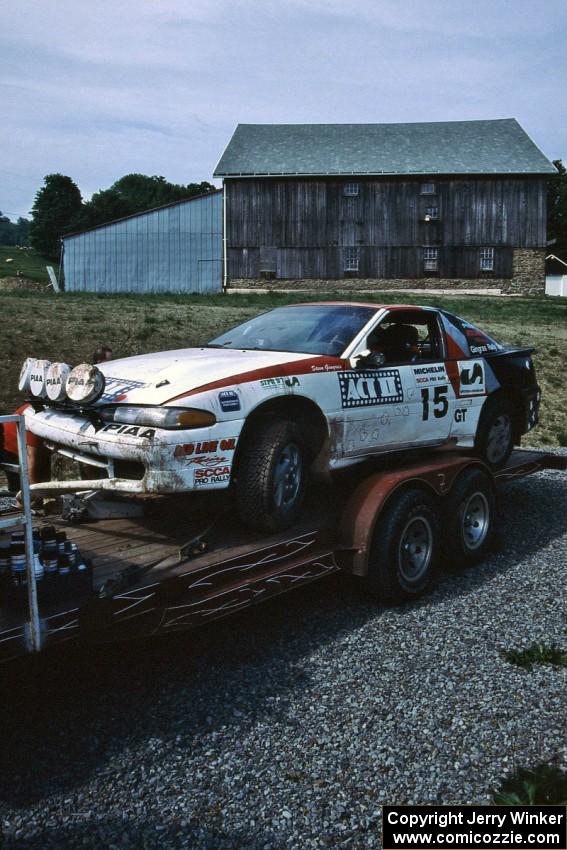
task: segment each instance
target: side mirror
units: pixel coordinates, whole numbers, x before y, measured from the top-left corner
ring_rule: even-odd
[[[381,352],[371,352],[370,349],[362,352],[355,358],[353,358],[355,368],[368,368],[372,369],[381,368],[385,363],[385,355]]]

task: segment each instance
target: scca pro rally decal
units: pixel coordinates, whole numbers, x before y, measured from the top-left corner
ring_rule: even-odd
[[[341,401],[343,409],[403,402],[403,389],[399,371],[398,369],[363,372],[358,371],[350,372],[343,372],[338,374],[341,396]]]
[[[230,466],[223,465],[213,468],[199,468],[194,471],[194,487],[197,488],[214,484],[224,483],[230,481]]]
[[[426,386],[438,384],[445,384],[449,382],[444,364],[432,364],[421,366],[413,366],[412,369],[416,385],[419,386]]]
[[[485,377],[484,362],[481,360],[470,360],[468,361],[459,361],[458,365],[459,369],[460,389],[460,395],[470,395],[485,394]]]

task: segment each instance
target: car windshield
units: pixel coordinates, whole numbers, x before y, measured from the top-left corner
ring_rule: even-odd
[[[210,341],[209,346],[236,349],[267,350],[339,356],[376,312],[376,308],[344,304],[346,305],[314,305],[281,307],[260,315],[234,328]]]

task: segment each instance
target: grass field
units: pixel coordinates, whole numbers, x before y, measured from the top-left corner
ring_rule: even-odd
[[[58,268],[58,264],[39,255],[33,249],[7,246],[0,246],[0,278],[17,276],[18,271],[22,277],[41,283],[49,283],[49,277],[46,269],[46,265],[50,265],[54,267],[57,275]]]
[[[200,344],[231,326],[273,306],[309,298],[300,294],[295,298],[288,295],[176,296],[160,296],[72,294],[56,295],[51,292],[0,292],[2,331],[0,338],[0,360],[4,365],[0,379],[0,412],[8,412],[18,404],[17,380],[21,364],[26,355],[64,361],[73,364],[89,359],[92,351],[101,343],[110,344],[116,357]],[[567,301],[563,299],[545,299],[414,296],[407,298],[380,292],[380,301],[387,303],[403,302],[442,305],[472,321],[504,343],[536,347],[535,361],[543,396],[541,424],[528,440],[534,445],[567,445]]]

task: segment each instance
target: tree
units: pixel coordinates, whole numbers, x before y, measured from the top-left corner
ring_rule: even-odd
[[[32,247],[42,255],[55,260],[59,260],[60,246],[60,238],[72,221],[78,217],[82,207],[82,197],[79,189],[70,177],[58,173],[47,175],[44,179],[44,186],[37,192],[32,210],[32,221],[30,227],[30,240]]]
[[[186,199],[216,189],[213,185],[205,181],[185,185],[171,183],[162,176],[149,176],[133,172],[121,178],[109,188],[95,193],[90,200],[84,204],[80,214],[73,223],[73,229],[83,229],[170,203]]]
[[[28,244],[30,222],[26,218],[19,217],[17,223],[13,223],[9,218],[0,212],[0,245],[9,246],[24,246]]]
[[[15,227],[16,239],[16,244],[22,246],[27,246],[29,243],[30,220],[22,217],[18,217]]]
[[[553,243],[551,247],[552,252],[559,255],[564,259],[567,255],[567,170],[561,160],[555,160],[554,164],[558,170],[558,174],[549,178],[548,183],[548,240]]]

